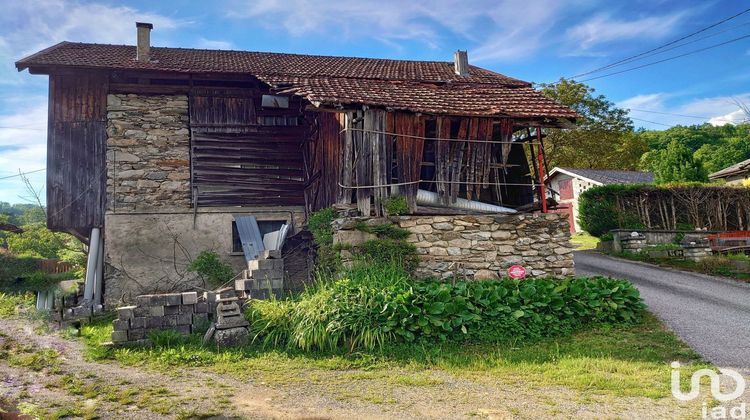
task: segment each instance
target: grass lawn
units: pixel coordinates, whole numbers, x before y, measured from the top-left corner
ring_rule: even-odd
[[[730,260],[734,257],[718,256],[709,257],[705,260],[698,262],[690,260],[675,258],[657,258],[651,257],[644,253],[621,252],[611,254],[612,256],[637,261],[694,272],[730,278],[741,281],[750,282],[750,272],[742,272],[735,270],[730,264]],[[736,258],[746,258],[743,255]]]
[[[438,373],[467,378],[491,377],[510,383],[521,382],[538,386],[563,386],[587,393],[654,398],[669,397],[669,362],[677,360],[687,365],[686,372],[706,366],[694,352],[669,332],[649,313],[641,323],[630,327],[603,328],[579,332],[569,336],[529,343],[473,344],[446,343],[442,344],[392,346],[377,352],[330,354],[265,349],[255,346],[239,349],[221,351],[201,346],[199,336],[193,336],[184,341],[147,348],[127,348],[113,349],[102,347],[99,343],[107,340],[112,327],[102,324],[84,327],[83,334],[88,346],[88,356],[96,360],[115,360],[125,365],[169,370],[177,366],[199,366],[243,379],[251,378],[272,384],[315,382],[345,372],[349,379],[380,377],[387,384],[413,383],[429,385],[442,382]]]
[[[578,233],[572,234],[571,238],[571,242],[577,250],[586,250],[595,249],[600,239],[592,236],[585,232]]]
[[[578,416],[582,411],[594,417],[650,416],[669,417],[700,413],[700,400],[683,405],[670,397],[670,361],[681,361],[685,389],[692,371],[710,366],[648,313],[636,325],[587,329],[570,335],[531,342],[507,342],[492,344],[449,343],[397,345],[370,352],[319,353],[280,349],[264,349],[257,345],[223,351],[201,345],[199,334],[184,338],[166,333],[156,337],[152,348],[111,348],[102,346],[112,332],[109,319],[101,319],[82,328],[80,339],[63,332],[55,335],[43,330],[33,338],[17,336],[11,329],[34,311],[19,314],[18,307],[34,304],[30,297],[7,299],[0,298],[0,372],[24,370],[34,379],[28,386],[56,392],[44,400],[32,393],[21,394],[14,402],[27,413],[66,414],[84,417],[117,417],[136,410],[142,415],[158,416],[179,412],[178,419],[209,411],[215,414],[239,415],[256,412],[256,405],[244,405],[249,395],[254,402],[299,410],[291,416],[319,414],[324,417],[394,417],[406,413],[415,417],[505,417],[542,418],[556,416]],[[52,347],[41,347],[30,342],[55,343]],[[268,416],[290,416],[286,411]],[[74,354],[83,351],[81,363]],[[40,323],[37,315],[28,324]],[[6,318],[17,318],[8,324]]]

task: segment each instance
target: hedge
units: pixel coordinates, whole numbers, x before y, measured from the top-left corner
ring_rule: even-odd
[[[705,228],[709,230],[746,230],[750,224],[750,188],[717,186],[697,184],[667,184],[662,186],[644,185],[608,185],[592,188],[583,192],[579,198],[579,222],[583,230],[597,237],[613,229],[645,229],[690,230],[697,228]]]

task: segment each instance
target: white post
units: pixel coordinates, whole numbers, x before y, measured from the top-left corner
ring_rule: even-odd
[[[50,311],[53,310],[54,306],[54,298],[55,294],[53,288],[51,288],[51,289],[47,291],[45,309]]]
[[[94,285],[100,241],[100,232],[99,228],[93,228],[89,240],[89,248],[86,272],[86,277],[84,287],[84,302],[91,303],[93,299],[94,289]]]
[[[42,291],[38,291],[37,293],[36,308],[38,310],[43,310],[47,300],[46,295],[47,292]]]
[[[95,307],[102,304],[103,296],[103,264],[104,244],[103,235],[100,235],[95,273],[94,299],[94,303]]]

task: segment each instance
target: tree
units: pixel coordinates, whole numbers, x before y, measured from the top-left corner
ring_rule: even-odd
[[[574,109],[581,117],[577,122],[578,129],[570,130],[551,129],[546,131],[547,137],[545,143],[546,153],[552,166],[575,167],[585,168],[633,170],[637,168],[641,157],[649,148],[642,138],[633,134],[633,125],[625,110],[618,108],[602,95],[596,95],[594,89],[582,83],[561,79],[558,83],[541,85],[542,93],[562,104]]]
[[[706,171],[701,160],[694,157],[693,152],[686,146],[677,140],[673,140],[664,150],[654,150],[649,152],[644,155],[642,161],[644,166],[648,167],[654,174],[656,183],[661,184],[673,182],[708,182],[707,171]]]

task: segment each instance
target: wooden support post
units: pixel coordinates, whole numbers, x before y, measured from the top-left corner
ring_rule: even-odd
[[[542,145],[542,139],[541,128],[537,126],[536,130],[537,138],[537,145],[538,175],[540,187],[540,191],[541,207],[543,213],[548,213],[547,205],[547,201],[545,184],[544,169],[544,153]]]

